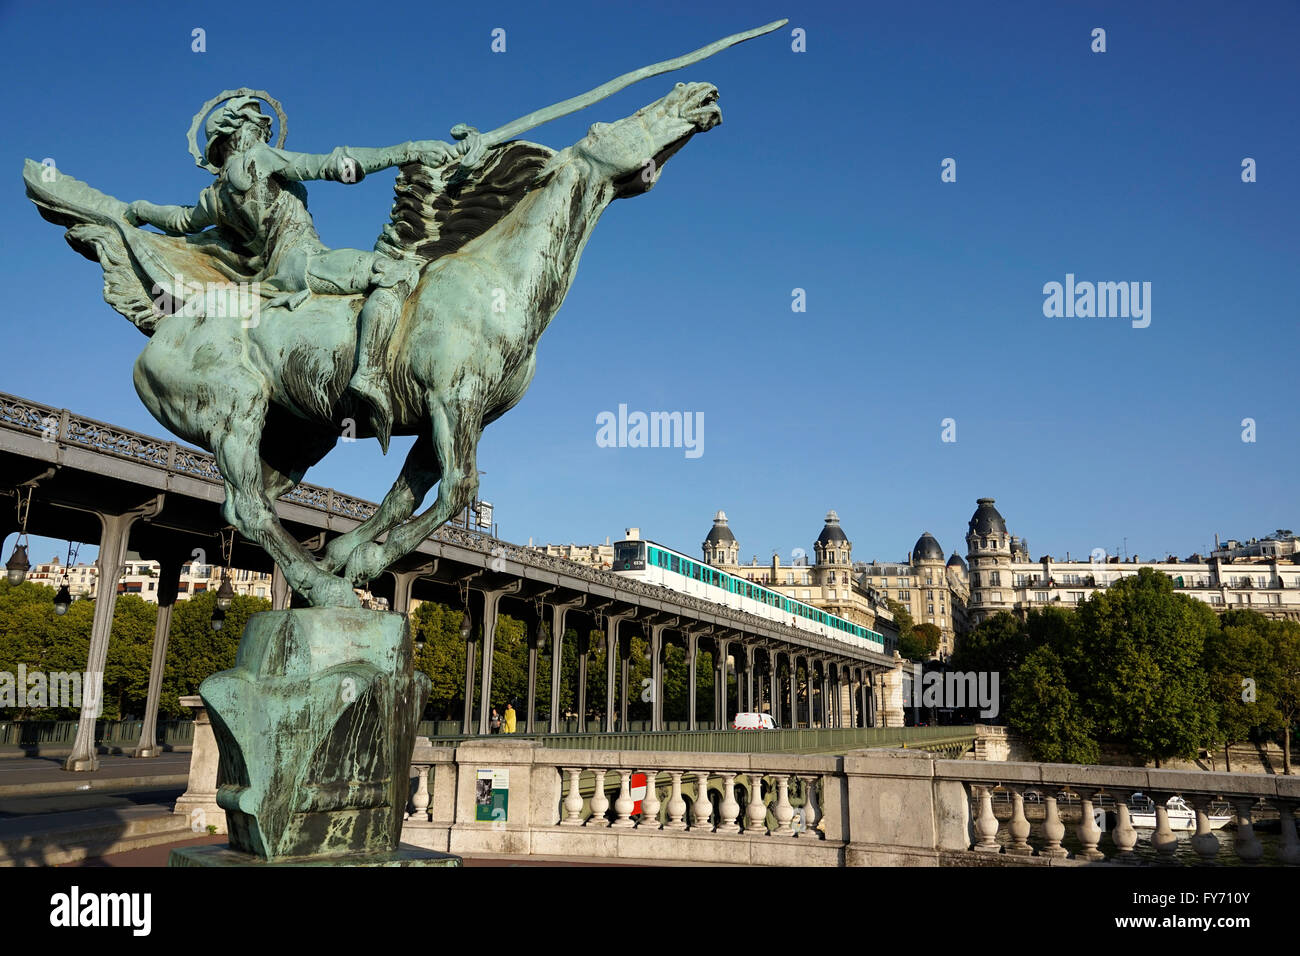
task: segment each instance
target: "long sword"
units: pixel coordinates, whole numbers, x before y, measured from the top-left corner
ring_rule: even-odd
[[[592,105],[641,80],[686,67],[709,57],[731,46],[774,31],[787,23],[787,18],[723,38],[693,52],[632,71],[615,78],[585,93],[535,111],[482,135],[484,146],[494,146],[510,140],[529,130]],[[462,140],[473,130],[465,124],[457,124],[451,131],[452,139]]]

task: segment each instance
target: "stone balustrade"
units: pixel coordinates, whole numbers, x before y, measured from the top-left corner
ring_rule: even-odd
[[[1189,862],[1220,862],[1224,844],[1211,828],[1212,805],[1230,805],[1232,853],[1241,864],[1259,864],[1265,854],[1252,817],[1263,809],[1277,811],[1279,832],[1276,862],[1300,866],[1300,844],[1297,840],[1295,813],[1300,804],[1300,778],[1259,774],[1210,773],[1136,768],[1027,763],[974,764],[970,762],[936,761],[936,775],[957,778],[968,790],[972,810],[973,852],[1027,861],[1138,863],[1139,832],[1134,826],[1130,799],[1138,792],[1154,803],[1154,827],[1143,831],[1156,857],[1148,862],[1178,863],[1179,840],[1165,803],[1180,796],[1194,812],[1196,829],[1187,842],[1194,854]],[[1059,807],[1062,795],[1072,795],[1079,803],[1078,820],[1073,824],[1076,847],[1072,854],[1063,844],[1068,832]],[[1011,805],[1010,819],[1002,822],[994,812],[994,794],[1008,794]],[[1026,810],[1027,797],[1043,808],[1041,824],[1035,833]],[[1104,833],[1095,816],[1100,808],[1109,825]]]
[[[1168,825],[1164,801],[1179,794],[1197,811],[1199,826],[1191,845],[1208,861],[1221,852],[1206,815],[1212,800],[1222,797],[1235,808],[1234,853],[1242,862],[1258,862],[1263,854],[1251,817],[1260,799],[1278,811],[1282,831],[1275,862],[1300,864],[1294,815],[1300,803],[1300,779],[1248,774],[1217,774],[1110,767],[947,760],[913,750],[859,750],[840,755],[740,754],[548,749],[531,740],[474,739],[449,747],[433,747],[422,737],[412,758],[413,795],[403,834],[404,842],[453,853],[652,860],[751,865],[1073,865],[1136,862],[1138,838],[1126,809],[1129,795],[1139,791],[1157,800],[1157,827],[1149,840],[1158,852],[1151,862],[1175,862],[1177,838]],[[489,770],[508,785],[506,802],[489,819],[477,819],[479,779]],[[1077,844],[1068,840],[1057,802],[1061,791],[1078,797]],[[1117,822],[1104,837],[1091,812],[1104,797]],[[1038,794],[1044,811],[1036,834],[1025,809],[1025,796]],[[993,793],[1011,795],[1011,820],[1000,821],[993,810]],[[638,807],[634,785],[641,774],[647,783]]]

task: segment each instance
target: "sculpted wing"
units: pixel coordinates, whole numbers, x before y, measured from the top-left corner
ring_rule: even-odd
[[[420,163],[403,164],[395,184],[395,199],[390,222],[386,224],[374,248],[394,258],[420,259],[422,265],[454,251],[486,232],[506,215],[528,192],[539,185],[539,174],[556,152],[546,146],[522,141],[512,141],[487,150],[480,164],[461,180],[455,176],[456,166],[436,168]]]

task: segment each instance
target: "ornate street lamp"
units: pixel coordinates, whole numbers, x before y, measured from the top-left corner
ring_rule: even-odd
[[[27,546],[22,544],[16,544],[12,555],[6,564],[8,582],[12,585],[17,586],[23,582],[27,573],[30,568],[30,564],[27,555]]]
[[[222,580],[216,595],[214,608],[211,619],[211,626],[214,631],[219,631],[223,628],[226,615],[233,601],[234,592],[230,582],[229,574],[235,529],[231,528],[228,539],[224,528],[220,533],[223,561]]]
[[[68,584],[66,574],[65,579],[56,595],[54,601],[54,609],[56,614],[60,616],[64,615],[69,608],[73,600]]]
[[[227,572],[223,570],[222,581],[221,585],[217,592],[216,599],[216,606],[220,611],[225,612],[229,610],[234,596],[234,592]]]
[[[34,482],[28,484],[25,502],[21,487],[15,491],[17,502],[17,513],[19,532],[13,553],[6,564],[7,578],[10,585],[17,586],[23,582],[30,567],[27,553],[26,526],[30,511],[32,493],[35,486]]]

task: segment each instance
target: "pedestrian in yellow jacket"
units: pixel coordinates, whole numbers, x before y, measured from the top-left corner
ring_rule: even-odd
[[[515,733],[517,724],[517,715],[512,703],[508,703],[504,713],[503,728],[503,733]]]

